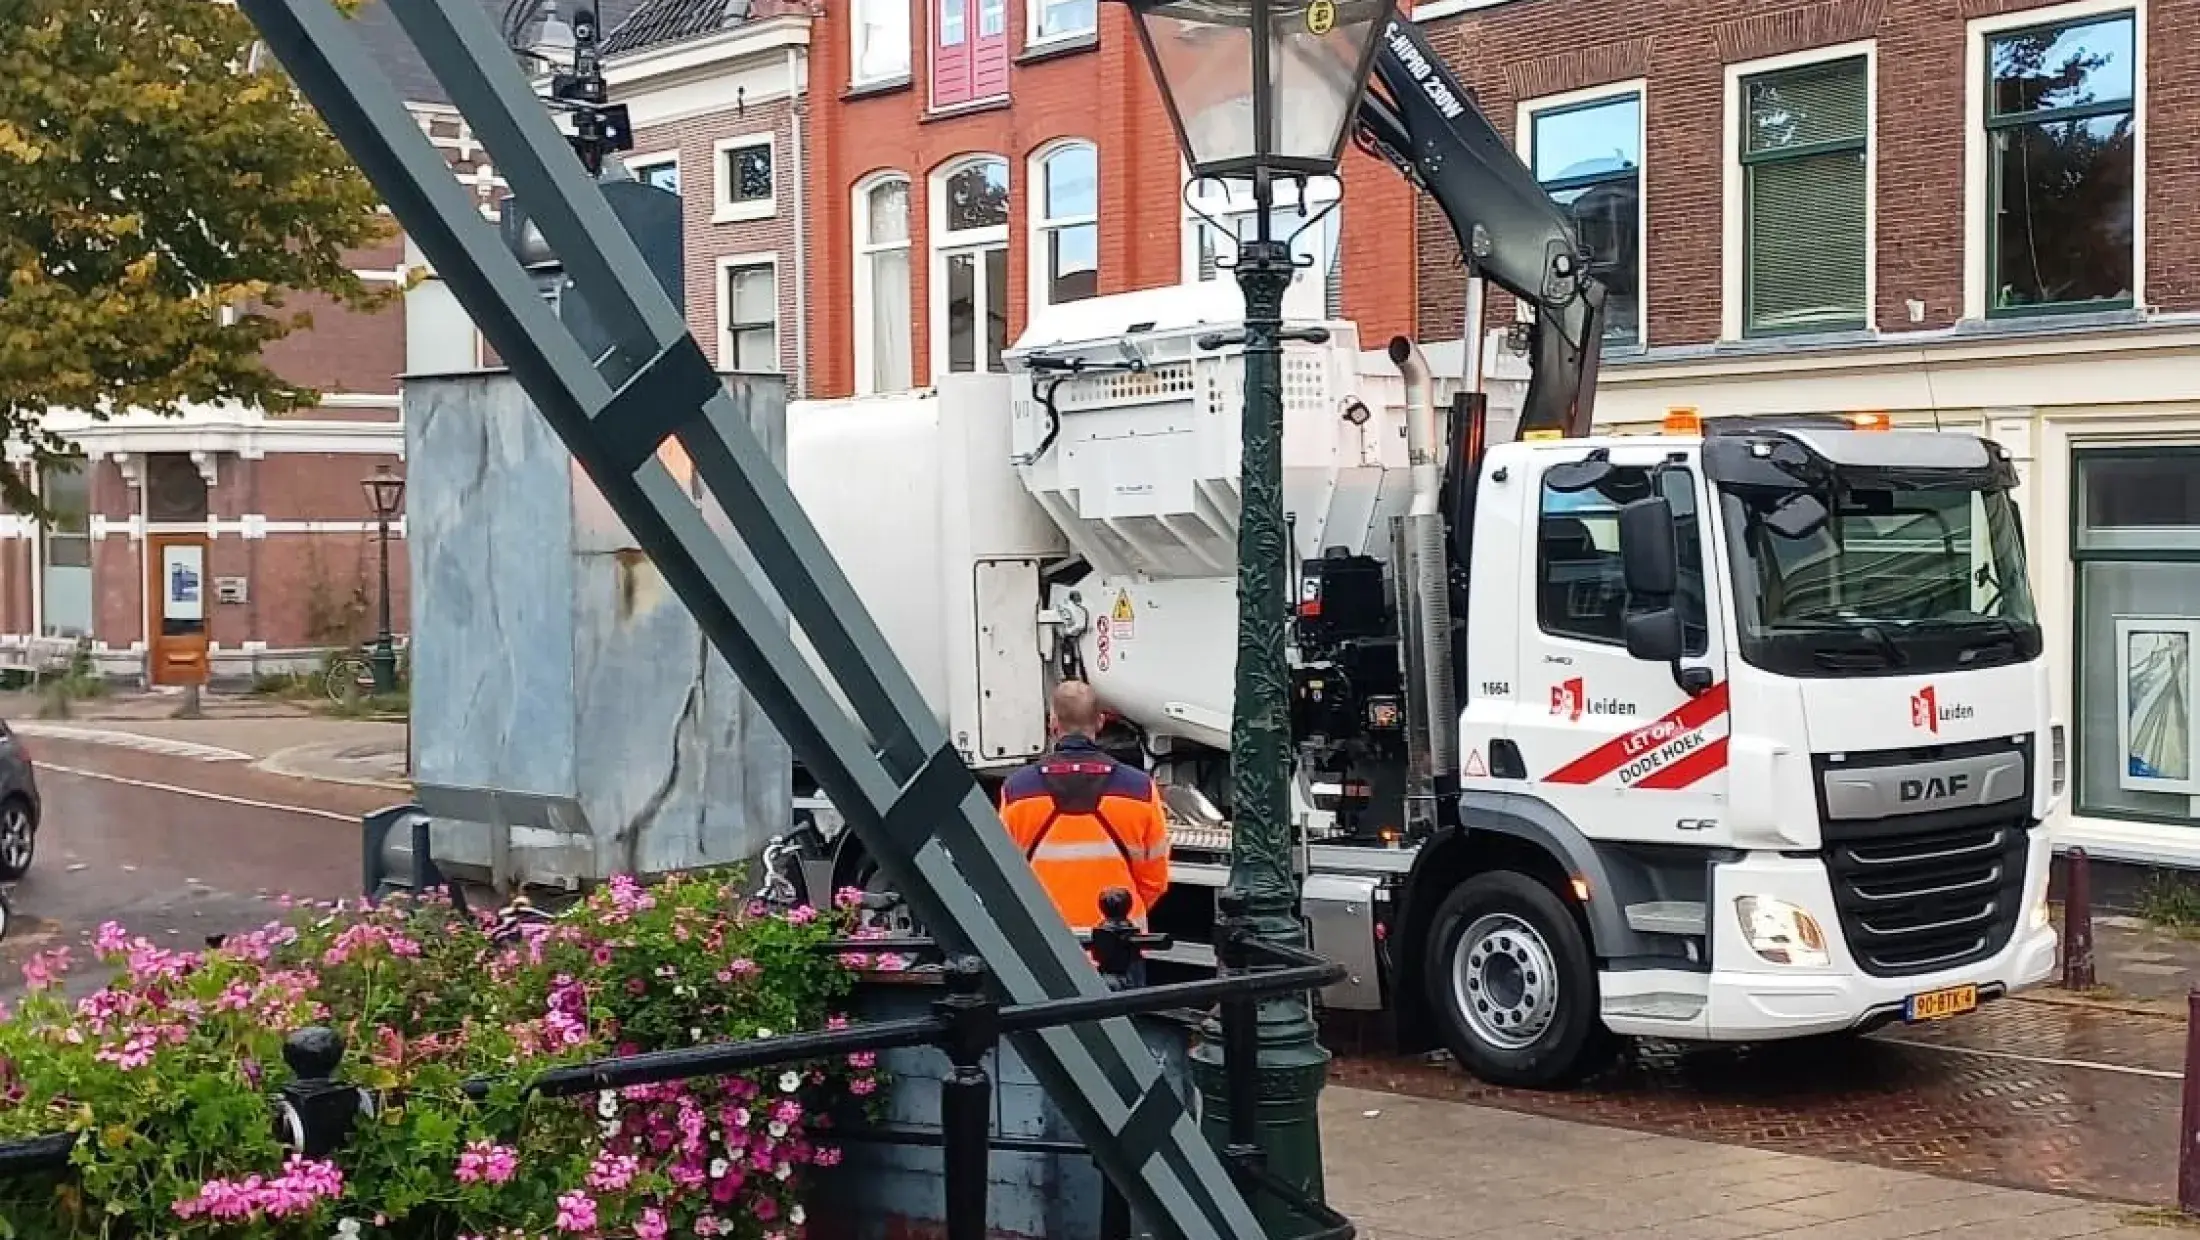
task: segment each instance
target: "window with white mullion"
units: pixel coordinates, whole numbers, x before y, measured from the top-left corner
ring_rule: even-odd
[[[852,0],[851,10],[852,62],[852,79],[857,84],[888,81],[909,76],[911,53],[910,24],[910,0]]]
[[[947,373],[1004,372],[1001,354],[1007,345],[1009,180],[1007,162],[994,156],[962,164],[936,180],[934,247],[934,365]]]
[[[1862,329],[1870,321],[1867,301],[1870,209],[1868,200],[1869,76],[1866,56],[1854,56],[1744,78],[1742,114],[1744,333],[1774,334]]]
[[[894,177],[862,189],[857,216],[855,324],[858,392],[864,393],[906,391],[913,384],[912,346],[913,342],[909,212],[910,181]]]
[[[1988,223],[1989,313],[1997,316],[2121,308],[2134,302],[2136,277],[2137,88],[2134,13],[2121,12],[1992,33],[1987,39]]]
[[[720,368],[735,371],[774,373],[781,370],[778,337],[779,306],[775,264],[768,262],[730,262],[725,264],[721,306],[722,327]]]
[[[1343,315],[1339,209],[1328,209],[1318,220],[1313,217],[1330,206],[1328,201],[1316,200],[1303,215],[1296,206],[1278,206],[1270,212],[1270,237],[1291,242],[1293,254],[1300,266],[1285,297],[1285,314],[1294,319],[1338,318]],[[1201,282],[1228,277],[1228,265],[1235,261],[1240,242],[1254,240],[1258,234],[1258,213],[1252,208],[1213,211],[1214,222],[1193,216],[1194,258],[1192,277]]]
[[[1097,15],[1097,0],[1031,0],[1029,20],[1029,42],[1040,43],[1090,36],[1096,31]]]
[[[1528,126],[1533,172],[1545,190],[1570,215],[1580,244],[1588,251],[1591,272],[1606,286],[1605,337],[1608,342],[1631,345],[1641,340],[1641,181],[1642,95],[1630,90],[1573,103],[1556,104],[1531,111]]]
[[[1096,148],[1082,142],[1059,147],[1039,159],[1033,207],[1033,306],[1059,305],[1097,295],[1098,289],[1098,165]]]

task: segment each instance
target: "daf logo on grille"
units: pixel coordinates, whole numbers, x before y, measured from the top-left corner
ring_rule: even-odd
[[[1898,800],[1904,804],[1925,801],[1953,800],[1970,791],[1973,776],[1965,772],[1953,775],[1902,779],[1898,786]]]

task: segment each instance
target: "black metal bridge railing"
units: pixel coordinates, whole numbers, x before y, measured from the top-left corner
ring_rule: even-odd
[[[1161,985],[1135,985],[1145,950],[1167,948],[1169,936],[1146,934],[1121,916],[1130,900],[1111,891],[1102,904],[1109,917],[1085,940],[1111,988],[1103,994],[1004,1006],[991,997],[987,969],[976,956],[947,956],[931,939],[907,937],[828,941],[820,951],[890,952],[930,960],[943,971],[946,992],[925,1016],[863,1023],[837,1029],[604,1058],[543,1071],[528,1083],[533,1095],[555,1098],[837,1059],[849,1054],[933,1046],[951,1066],[941,1087],[939,1130],[880,1127],[836,1128],[839,1141],[942,1148],[946,1240],[983,1240],[987,1233],[990,1153],[1089,1155],[1083,1143],[992,1134],[990,1116],[993,1083],[985,1065],[1006,1035],[1122,1017],[1178,1021],[1220,1035],[1228,1128],[1220,1153],[1248,1201],[1272,1198],[1314,1225],[1301,1240],[1353,1240],[1348,1219],[1266,1172],[1257,1138],[1257,1004],[1266,998],[1321,989],[1342,979],[1345,968],[1313,954],[1259,940],[1247,926],[1243,898],[1225,892],[1215,932],[1216,977]],[[370,1093],[341,1079],[345,1045],[335,1030],[314,1026],[289,1035],[282,1054],[293,1076],[271,1098],[285,1142],[305,1157],[325,1158],[344,1144],[357,1117],[372,1110]],[[60,1132],[0,1143],[0,1178],[66,1172],[83,1132]],[[1126,1198],[1104,1174],[1100,1240],[1128,1240],[1132,1226]],[[466,1085],[468,1094],[485,1098],[496,1082],[482,1078]]]

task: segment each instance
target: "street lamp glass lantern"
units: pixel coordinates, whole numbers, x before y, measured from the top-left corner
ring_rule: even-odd
[[[394,519],[401,507],[406,481],[383,465],[361,483],[371,510],[378,519],[386,520]]]
[[[1395,10],[1394,0],[1127,0],[1136,19],[1139,35],[1193,177],[1248,178],[1258,170],[1280,175],[1323,176],[1336,172],[1377,47]]]

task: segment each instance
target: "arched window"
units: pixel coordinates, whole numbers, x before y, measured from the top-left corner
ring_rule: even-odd
[[[910,259],[910,182],[906,177],[888,173],[857,186],[854,214],[855,232],[854,310],[856,391],[862,393],[905,391],[912,385],[913,311]]]
[[[1003,372],[1001,352],[1007,346],[1009,170],[1006,160],[990,154],[945,165],[932,179],[932,328],[934,373]]]
[[[1293,238],[1293,252],[1303,262],[1284,298],[1286,317],[1299,320],[1343,317],[1340,243],[1339,185],[1335,180],[1324,178],[1307,182],[1303,215],[1298,187],[1292,182],[1277,184],[1270,216],[1271,236],[1278,240]],[[1188,283],[1230,277],[1223,265],[1234,259],[1238,240],[1255,238],[1258,220],[1249,185],[1242,182],[1219,183],[1207,180],[1192,187],[1190,201],[1199,210],[1186,212],[1184,241],[1184,280]],[[1223,223],[1219,231],[1201,213]]]
[[[1078,140],[1043,149],[1033,160],[1032,195],[1031,305],[1035,309],[1092,297],[1098,293],[1098,152],[1093,145]]]

